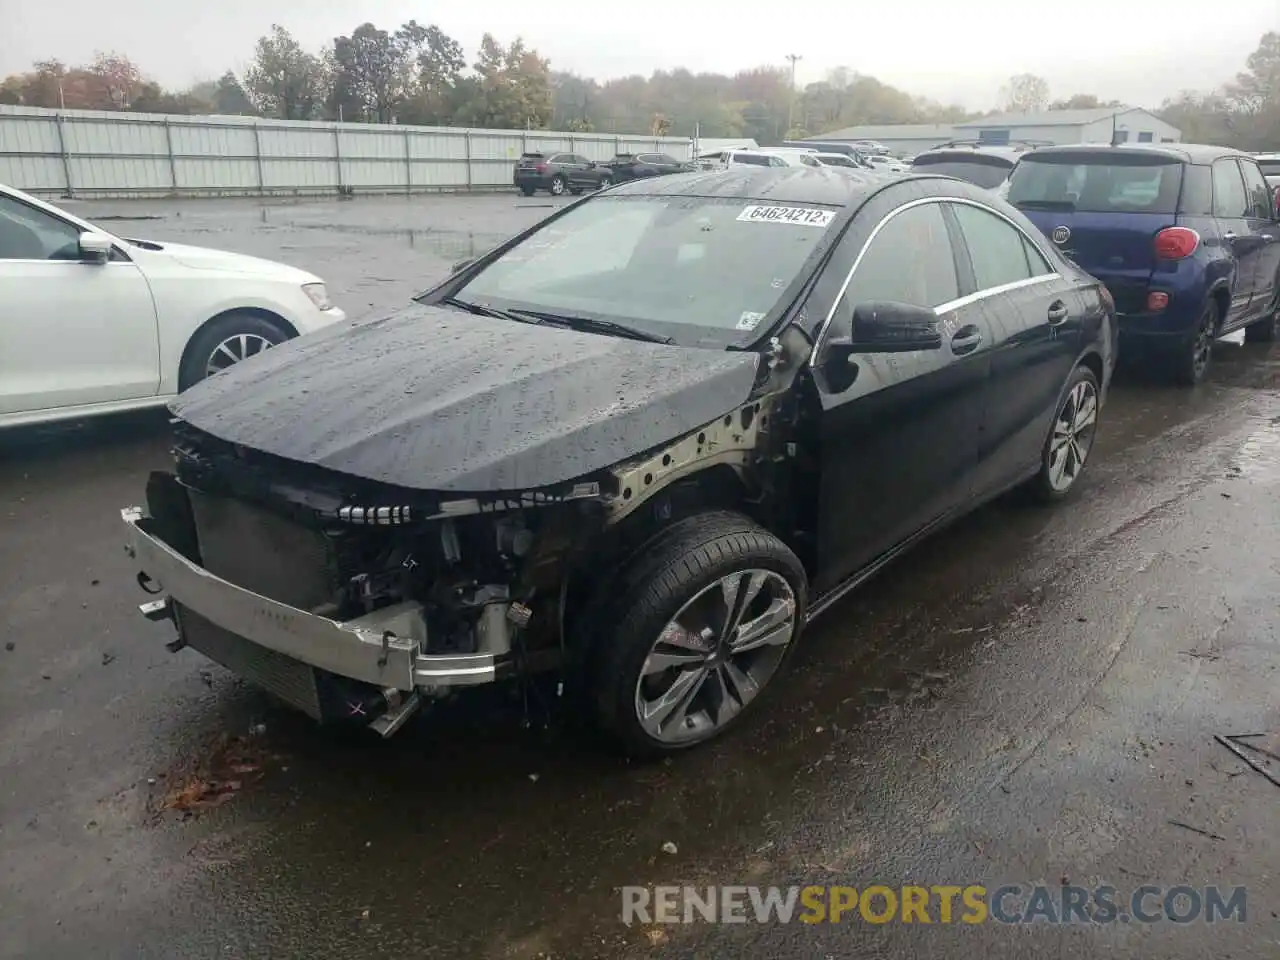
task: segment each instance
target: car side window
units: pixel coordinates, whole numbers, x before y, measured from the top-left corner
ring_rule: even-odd
[[[1248,201],[1239,167],[1235,160],[1230,158],[1215,162],[1212,167],[1214,199],[1213,204],[1214,216],[1235,219],[1247,216]]]
[[[1024,236],[1023,242],[1032,276],[1042,276],[1054,274],[1056,270],[1033,243]]]
[[[821,162],[812,156],[807,154],[799,154],[800,162],[804,165],[815,167],[823,166]]]
[[[553,164],[558,164],[571,163],[572,159],[569,155],[563,154],[554,154],[548,158],[547,162]]]
[[[79,228],[8,196],[0,195],[0,260],[73,260],[79,258]]]
[[[1272,193],[1267,184],[1256,163],[1248,160],[1239,161],[1249,199],[1249,216],[1255,219],[1274,220]]]
[[[902,210],[885,221],[862,253],[845,294],[844,303],[850,311],[860,303],[871,301],[889,301],[935,308],[960,296],[953,249],[939,203],[929,203]]]
[[[975,276],[976,292],[1031,278],[1033,274],[1027,256],[1026,244],[1020,231],[993,213],[965,204],[951,204],[952,209],[960,225]]]
[[[677,165],[681,162],[668,155],[658,155],[658,162],[667,165]]]

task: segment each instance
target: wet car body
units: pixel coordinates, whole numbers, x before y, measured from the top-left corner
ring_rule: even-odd
[[[843,170],[793,168],[700,174],[627,184],[572,205],[464,267],[396,316],[336,329],[224,373],[174,403],[176,470],[151,476],[147,507],[124,512],[143,584],[168,595],[143,606],[149,617],[176,621],[180,639],[320,719],[356,718],[389,735],[424,701],[466,686],[558,669],[597,721],[635,755],[669,752],[699,743],[733,724],[786,659],[803,624],[927,534],[1011,487],[1029,482],[1049,500],[1066,495],[1083,468],[1116,354],[1110,302],[1099,284],[1044,244],[1024,217],[983,190],[946,177],[886,178]],[[582,274],[573,244],[605,249],[594,233],[645,218],[653,241],[618,261],[622,274],[646,256],[671,293],[638,276],[653,322],[594,311],[571,316],[511,294],[541,291],[617,292],[617,273]],[[728,275],[760,300],[760,311],[738,311]],[[772,280],[749,263],[791,262]],[[548,264],[570,273],[548,282]]]

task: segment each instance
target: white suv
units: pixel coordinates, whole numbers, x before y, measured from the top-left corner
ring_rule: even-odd
[[[0,427],[33,424],[161,405],[181,390],[230,365],[289,339],[345,319],[345,314],[330,302],[323,280],[309,273],[276,262],[210,249],[116,237],[49,204],[13,189],[0,186]]]

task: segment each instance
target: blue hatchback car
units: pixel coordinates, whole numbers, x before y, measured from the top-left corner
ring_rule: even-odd
[[[1277,309],[1280,296],[1280,228],[1276,198],[1252,156],[1222,147],[1164,143],[1123,145],[1075,145],[1042,148],[1021,156],[1007,183],[1007,197],[1068,257],[1105,284],[1115,300],[1121,335],[1121,351],[1156,355],[1176,382],[1192,386],[1206,377],[1214,339],[1244,326],[1249,341],[1273,341],[1277,335]]]

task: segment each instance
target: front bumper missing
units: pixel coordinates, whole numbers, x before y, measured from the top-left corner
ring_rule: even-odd
[[[284,604],[226,581],[189,560],[162,539],[154,521],[137,506],[121,510],[127,533],[126,551],[137,560],[142,573],[139,578],[150,592],[168,594],[163,598],[143,604],[140,609],[149,620],[172,618],[179,629],[178,647],[188,642],[183,623],[185,612],[247,644],[338,677],[353,680],[387,692],[401,691],[407,700],[418,693],[437,694],[450,687],[491,683],[507,670],[506,658],[487,653],[435,655],[421,653],[427,637],[420,603],[400,603],[348,621],[337,621]],[[191,646],[201,650],[206,644],[192,641]]]

